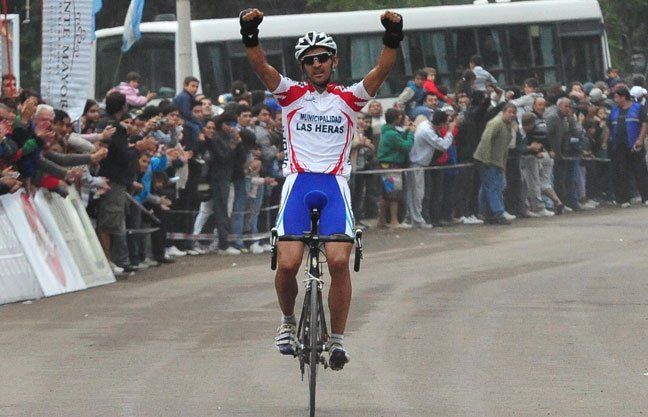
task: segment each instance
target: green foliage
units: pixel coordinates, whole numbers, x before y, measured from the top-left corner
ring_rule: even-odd
[[[630,71],[630,58],[633,53],[638,52],[648,53],[648,43],[646,36],[648,33],[648,22],[646,18],[648,15],[648,0],[600,0],[599,2],[604,16],[613,65],[617,66],[621,71],[626,73]]]

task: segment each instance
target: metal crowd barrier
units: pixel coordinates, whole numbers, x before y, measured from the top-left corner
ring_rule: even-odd
[[[470,162],[468,163],[463,163],[422,167],[375,169],[355,171],[351,175],[378,175],[388,173],[401,173],[415,171],[440,171],[444,170],[465,168],[475,166],[475,163]],[[208,240],[214,240],[218,239],[218,235],[214,233],[205,233],[197,234],[173,232],[168,232],[166,237],[170,240],[187,240],[191,241]],[[228,240],[233,241],[239,240],[246,241],[253,241],[270,238],[269,232],[262,233],[238,235],[229,235]],[[564,157],[560,160],[569,161],[597,162],[606,163],[612,161],[608,158],[596,158]],[[148,210],[129,195],[129,199],[144,213],[158,225],[160,221],[152,212]],[[158,228],[153,227],[149,228],[127,230],[127,234],[147,234],[158,230]],[[169,210],[171,214],[192,215],[196,215],[201,211],[197,210]],[[269,224],[269,212],[280,209],[278,205],[263,207],[258,212],[265,212]],[[244,211],[235,211],[230,214],[252,214],[251,210]],[[508,160],[519,159],[519,157],[513,157]]]

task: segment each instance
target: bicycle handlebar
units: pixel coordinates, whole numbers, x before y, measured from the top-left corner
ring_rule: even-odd
[[[278,241],[293,241],[302,242],[306,244],[313,242],[330,243],[330,242],[353,243],[356,241],[355,237],[351,237],[346,235],[339,234],[333,235],[312,235],[307,234],[303,235],[284,235],[278,237]]]

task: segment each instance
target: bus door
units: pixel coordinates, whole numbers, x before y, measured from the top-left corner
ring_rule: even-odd
[[[580,22],[575,22],[563,23],[559,25],[559,35],[561,47],[562,67],[565,84],[572,81],[593,82],[604,78],[605,72],[603,57],[603,46],[602,41],[603,27],[601,22],[593,21],[584,21]]]
[[[259,90],[265,90],[266,88],[254,72],[249,64],[244,46],[239,42],[228,42],[229,52],[229,63],[231,78],[233,82],[239,80],[247,83],[248,91]],[[263,46],[268,63],[276,69],[280,74],[286,74],[285,62],[280,40],[269,39],[263,41]]]

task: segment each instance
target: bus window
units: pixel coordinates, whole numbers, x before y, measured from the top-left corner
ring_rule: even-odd
[[[373,68],[382,48],[382,39],[378,36],[359,36],[351,38],[351,43],[349,60],[351,61],[351,78],[355,80],[361,79]]]
[[[588,36],[584,37],[562,38],[562,56],[566,79],[566,83],[577,80],[584,82],[589,81],[595,81],[601,78],[603,73],[602,54],[600,36]]]
[[[149,90],[158,92],[163,88],[171,94],[175,91],[175,37],[173,33],[142,33],[142,38],[132,46],[130,50],[122,55],[121,50],[122,36],[120,35],[97,39],[96,56],[96,75],[95,94],[96,98],[103,98],[107,91],[124,80],[127,72],[136,71],[141,75],[142,92]]]
[[[437,73],[437,83],[450,85],[450,75],[445,32],[418,32],[407,36],[410,41],[410,49],[416,52],[412,54],[411,60],[413,68],[417,69],[425,67],[432,67],[436,69]]]
[[[529,34],[529,30],[527,26],[517,26],[508,28],[509,38],[509,46],[511,66],[514,69],[531,67],[531,59]]]
[[[347,83],[359,81],[373,68],[382,49],[382,40],[380,36],[376,35],[364,36],[351,37],[350,42],[350,55],[346,59],[350,60],[351,78]],[[377,96],[381,97],[397,95],[403,87],[405,78],[404,63],[402,55],[399,55],[398,60],[388,78],[383,84],[378,92]],[[402,49],[406,49],[406,44],[404,44]]]
[[[205,94],[211,98],[215,98],[224,93],[229,92],[230,89],[229,76],[227,72],[227,62],[225,58],[223,45],[216,43],[203,43],[197,45],[198,60],[200,71],[200,78],[202,85],[202,89]]]
[[[544,25],[542,26],[531,26],[530,30],[531,34],[534,63],[534,67],[543,67],[542,73],[542,77],[537,77],[540,82],[546,84],[553,84],[558,82],[555,53],[556,53],[555,38],[555,31],[553,26]]]
[[[479,43],[479,54],[483,60],[485,68],[497,79],[499,84],[502,85],[506,85],[506,75],[504,70],[502,46],[506,44],[506,34],[504,31],[500,30],[485,28],[481,28],[477,30]]]
[[[469,68],[469,61],[472,56],[477,54],[475,34],[473,29],[461,29],[451,32],[453,55],[455,60],[455,67],[458,77],[460,77],[463,70]]]
[[[227,42],[229,58],[229,73],[231,76],[231,81],[239,80],[247,83],[248,91],[259,90],[265,90],[266,88],[252,69],[249,63],[246,50],[243,44],[239,41]],[[263,46],[268,63],[276,69],[280,74],[286,74],[286,68],[282,46],[282,39],[264,39]]]

